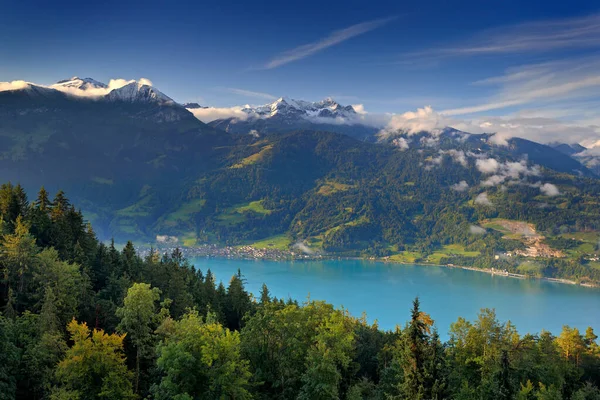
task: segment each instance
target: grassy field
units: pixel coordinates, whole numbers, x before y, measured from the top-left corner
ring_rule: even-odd
[[[436,251],[427,258],[427,261],[438,264],[440,263],[442,258],[449,257],[453,255],[457,255],[469,257],[476,257],[480,255],[480,253],[476,251],[466,251],[463,246],[456,244],[446,245],[441,249]]]
[[[123,217],[142,217],[150,215],[152,196],[150,195],[146,195],[137,202],[125,208],[116,211],[116,215]]]
[[[480,224],[483,227],[488,229],[492,229],[506,234],[510,234],[511,232],[495,220],[491,220],[489,221],[485,221]]]
[[[225,212],[220,214],[215,218],[217,219],[219,224],[222,225],[236,225],[241,223],[245,221],[247,219],[246,218],[243,214],[227,212]]]
[[[134,236],[143,235],[136,223],[132,220],[128,218],[122,218],[120,219],[116,219],[111,222],[111,229],[114,231],[118,231],[130,235]]]
[[[589,262],[589,266],[592,268],[599,270],[600,270],[600,262]]]
[[[217,219],[221,224],[226,225],[235,225],[244,222],[246,219],[246,213],[251,212],[262,215],[269,215],[272,211],[265,208],[264,209],[263,200],[259,200],[244,204],[238,205],[227,209],[218,216]]]
[[[318,251],[322,250],[323,245],[323,241],[322,237],[311,237],[306,240],[305,243],[311,250]]]
[[[230,168],[241,168],[254,164],[262,159],[273,147],[273,145],[268,145],[264,147],[258,152],[241,160],[237,163],[231,166]]]
[[[272,211],[265,208],[264,208],[263,204],[263,200],[258,200],[260,201],[255,201],[251,202],[246,205],[238,206],[238,207],[234,209],[234,211],[239,213],[243,213],[247,211],[251,211],[260,214],[267,215],[271,213]]]
[[[204,199],[195,199],[182,204],[179,209],[175,211],[168,214],[165,221],[174,222],[181,221],[185,221],[189,220],[194,213],[201,211],[207,201]]]
[[[568,239],[573,239],[588,243],[597,244],[600,239],[600,232],[574,232],[570,233],[566,233],[559,235],[562,237]]]
[[[538,263],[534,261],[529,261],[529,260],[521,263],[517,268],[518,272],[522,274],[529,275],[537,275],[541,273],[540,271],[541,271],[542,266]]]
[[[405,252],[400,252],[389,257],[388,260],[395,262],[404,263],[413,263],[415,262],[422,257],[421,253],[417,252],[403,251]]]
[[[459,255],[469,257],[476,257],[480,255],[480,253],[476,251],[466,251],[463,246],[456,244],[451,245],[447,245],[428,256],[424,261],[435,264],[440,264],[442,258],[449,257],[453,255]],[[419,252],[413,251],[401,251],[387,258],[391,261],[406,263],[412,263],[418,260],[422,260],[424,255]]]
[[[350,185],[337,182],[328,180],[327,179],[326,183],[321,186],[317,192],[317,194],[327,196],[339,192],[347,191],[351,189],[356,187],[356,185]]]
[[[324,238],[333,233],[341,229],[345,226],[357,226],[369,222],[369,219],[365,216],[360,216],[360,217],[340,225],[335,226],[330,228],[321,234],[319,237]]]
[[[275,249],[284,251],[288,249],[291,244],[290,239],[285,235],[277,235],[255,242],[249,245],[258,249]]]
[[[577,247],[569,249],[565,249],[564,251],[568,256],[573,258],[577,258],[583,255],[588,255],[598,253],[598,247],[600,240],[600,232],[572,232],[559,235],[561,237],[565,239],[578,241],[580,243]]]
[[[188,232],[180,237],[179,239],[185,248],[186,247],[192,247],[196,245],[197,244],[197,240],[196,236],[194,232]]]

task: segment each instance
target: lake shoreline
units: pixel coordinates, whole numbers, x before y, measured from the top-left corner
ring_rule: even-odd
[[[600,288],[600,284],[594,283],[580,283],[573,280],[561,278],[541,277],[531,276],[493,269],[486,269],[469,266],[463,266],[451,264],[440,264],[420,262],[413,262],[409,263],[382,258],[373,258],[341,256],[322,254],[304,254],[301,256],[295,252],[269,249],[255,249],[249,246],[237,247],[228,246],[223,248],[215,245],[209,245],[193,248],[183,249],[185,257],[198,257],[215,258],[249,260],[294,261],[342,260],[358,260],[379,262],[389,264],[403,265],[432,266],[447,268],[453,268],[485,273],[495,276],[501,276],[519,279],[534,279],[543,281],[577,286],[591,288]],[[200,249],[201,253],[197,253]]]
[[[409,318],[409,305],[417,295],[443,333],[461,316],[472,320],[484,308],[496,310],[499,320],[515,323],[523,332],[537,332],[544,329],[559,335],[564,323],[584,331],[587,326],[600,323],[597,311],[600,300],[598,289],[580,289],[578,285],[554,284],[525,279],[505,279],[496,271],[498,278],[494,279],[488,271],[488,276],[467,271],[460,271],[460,267],[406,264],[386,263],[374,258],[323,257],[318,259],[277,261],[273,260],[198,257],[189,261],[200,270],[211,270],[217,281],[221,281],[226,285],[230,278],[241,270],[247,285],[247,290],[258,297],[263,283],[267,285],[271,294],[279,299],[322,300],[347,310],[353,315],[358,316],[366,313],[370,321],[376,321],[385,329],[393,329],[398,322]]]
[[[506,271],[491,269],[486,269],[466,266],[442,264],[424,263],[406,263],[381,259],[374,259],[374,261],[382,261],[380,262],[403,265],[434,266],[453,269],[460,269],[485,273],[495,276],[500,276],[519,279],[532,279],[549,282],[592,288],[599,288],[600,285],[591,283],[579,283],[572,280],[561,278],[541,277],[529,276],[522,274],[510,273]],[[361,259],[360,257],[355,259]]]

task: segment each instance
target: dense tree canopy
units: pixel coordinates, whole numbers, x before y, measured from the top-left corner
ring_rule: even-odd
[[[227,285],[217,283],[211,271],[199,271],[189,264],[178,250],[163,256],[154,251],[142,259],[130,242],[121,251],[113,244],[103,245],[63,193],[51,202],[43,189],[37,200],[29,204],[18,188],[6,185],[0,191],[1,234],[0,249],[0,399],[252,399],[448,399],[583,400],[600,398],[600,350],[594,330],[589,327],[585,332],[566,326],[557,337],[548,332],[520,335],[511,323],[498,321],[493,310],[482,310],[475,322],[459,318],[450,328],[448,342],[441,343],[433,321],[415,298],[409,322],[393,331],[386,331],[329,304],[311,300],[304,302],[273,298],[265,284],[258,299],[246,292],[242,272],[235,274]]]

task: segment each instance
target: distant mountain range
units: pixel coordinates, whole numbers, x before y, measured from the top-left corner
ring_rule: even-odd
[[[481,219],[498,217],[522,219],[537,224],[542,229],[600,229],[600,212],[595,213],[593,196],[599,195],[597,171],[582,164],[585,148],[566,144],[546,145],[519,138],[509,139],[507,145],[495,145],[490,134],[475,135],[449,128],[440,131],[412,133],[398,131],[379,134],[380,128],[364,124],[359,110],[328,99],[315,103],[282,98],[263,106],[242,108],[244,116],[203,123],[190,112],[205,107],[195,103],[179,104],[144,80],[104,84],[93,79],[73,77],[50,86],[27,84],[0,92],[0,171],[4,177],[35,191],[44,183],[52,192],[63,188],[93,222],[102,238],[151,240],[158,235],[174,236],[188,244],[207,242],[241,244],[279,235],[308,244],[312,249],[339,252],[373,251],[400,245],[433,248],[441,243],[470,242],[469,226],[478,224]]]
[[[271,103],[257,107],[245,106],[240,110],[245,114],[245,118],[234,117],[212,121],[209,125],[230,133],[239,134],[254,132],[261,134],[266,134],[286,132],[291,130],[306,129],[320,130],[346,134],[364,140],[374,140],[374,136],[381,128],[366,125],[362,123],[356,111],[351,105],[343,106],[330,98],[317,102],[310,102],[282,97]]]
[[[589,149],[576,143],[575,144],[557,143],[553,143],[549,145],[559,151],[570,156],[594,172],[596,175],[600,176],[600,152],[596,151],[598,148]]]

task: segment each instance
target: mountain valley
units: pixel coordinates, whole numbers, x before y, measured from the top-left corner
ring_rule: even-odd
[[[122,240],[134,238],[141,243],[155,243],[157,237],[166,237],[180,245],[191,246],[210,243],[233,246],[277,242],[279,248],[300,252],[384,258],[397,261],[466,264],[497,263],[505,268],[543,275],[557,263],[583,269],[570,275],[595,280],[600,274],[594,265],[598,241],[592,238],[600,229],[600,183],[594,170],[584,166],[576,156],[584,150],[568,145],[546,145],[519,138],[511,138],[501,145],[494,143],[493,134],[471,134],[451,128],[426,132],[385,132],[359,122],[356,110],[329,99],[313,103],[282,98],[267,106],[245,108],[246,120],[217,120],[205,125],[190,112],[203,107],[198,104],[181,105],[147,83],[134,81],[115,89],[89,78],[74,78],[46,87],[30,84],[18,90],[0,92],[0,138],[3,144],[0,165],[3,175],[33,193],[44,183],[50,191],[65,190],[93,224],[100,238]],[[528,222],[544,235],[545,254],[558,254],[549,264],[539,263],[521,267],[503,256],[514,251],[524,255],[531,241],[524,235],[507,232],[495,220]],[[564,238],[585,235],[586,239],[569,242]],[[75,95],[72,90],[90,92],[94,95]]]

